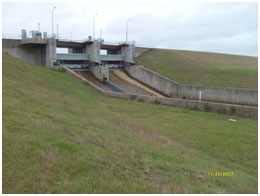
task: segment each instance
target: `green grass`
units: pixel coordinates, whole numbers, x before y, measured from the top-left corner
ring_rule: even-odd
[[[3,123],[2,140],[2,185],[3,193],[258,193],[258,182],[257,121],[249,119],[234,117],[238,120],[234,122],[228,120],[231,116],[189,110],[160,105],[137,102],[104,96],[86,84],[66,73],[47,69],[43,67],[28,64],[3,54],[3,88],[2,119]],[[219,177],[207,176],[210,171],[222,171],[235,172],[233,177]]]
[[[194,85],[209,86],[220,87],[243,88],[258,89],[258,57],[253,57],[223,54],[177,50],[154,49],[136,58],[138,63],[170,79],[185,85]]]

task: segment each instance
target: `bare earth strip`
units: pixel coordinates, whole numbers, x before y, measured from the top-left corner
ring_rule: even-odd
[[[96,85],[102,89],[108,91],[112,91],[107,87],[99,80],[90,72],[76,71],[76,73],[80,75]]]
[[[118,70],[112,70],[114,71],[110,71],[110,73],[113,77],[113,75],[116,76],[124,81],[137,87],[140,88],[145,91],[152,95],[154,95],[160,97],[165,97],[165,96],[143,84],[133,79],[127,75],[124,71]]]

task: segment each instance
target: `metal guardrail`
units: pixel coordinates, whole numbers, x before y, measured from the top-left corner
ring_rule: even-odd
[[[147,44],[142,43],[133,41],[124,42],[122,41],[116,42],[104,41],[106,42],[102,42],[102,44],[107,45],[119,45],[126,44],[126,43],[130,45],[135,45],[135,47],[152,48],[158,48],[155,45]],[[82,43],[88,41],[88,39],[87,38],[75,40],[71,39],[67,37],[62,37],[58,36],[60,37],[56,38],[57,40],[62,41],[77,42]],[[3,33],[2,36],[3,39],[20,39],[22,38],[21,34],[11,34]],[[32,36],[31,34],[27,34],[27,38],[32,38]],[[53,36],[49,35],[48,34],[47,38],[51,38]]]
[[[58,53],[56,54],[57,60],[89,60],[89,55],[87,54],[72,53],[66,54],[62,53]],[[101,56],[101,60],[104,61],[124,61],[124,56],[122,55],[99,55]]]
[[[9,34],[3,33],[2,35],[2,39],[21,39],[21,35],[17,34]]]
[[[122,55],[100,55],[102,61],[124,61],[124,56]]]
[[[87,64],[64,64],[62,65],[71,69],[80,69],[78,70],[83,69],[88,69],[89,67],[89,65]]]
[[[106,66],[110,69],[123,69],[124,67],[124,65],[122,64],[107,64]]]
[[[58,53],[56,54],[57,60],[89,60],[89,55],[87,54],[82,54],[70,53],[68,54]]]

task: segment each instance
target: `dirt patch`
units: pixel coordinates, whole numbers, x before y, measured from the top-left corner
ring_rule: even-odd
[[[43,168],[42,166],[41,170],[43,173],[47,172],[47,171],[52,165],[56,160],[56,156],[51,152],[44,152],[40,155],[46,160],[43,162]]]
[[[78,74],[94,84],[102,89],[106,91],[112,91],[107,87],[99,80],[89,71],[74,71]]]
[[[129,86],[129,84],[133,87],[131,88],[135,88],[137,92],[138,90],[142,93],[143,91],[149,94],[150,95],[152,95],[160,97],[165,97],[165,96],[156,91],[149,87],[143,84],[127,75],[124,71],[120,70],[112,70],[114,71],[110,71],[111,76],[111,80],[112,80],[114,76],[114,80],[118,80],[117,81],[122,83],[120,84],[128,83]]]
[[[56,159],[55,155],[51,152],[43,152],[42,155],[48,162],[52,162],[56,160]]]

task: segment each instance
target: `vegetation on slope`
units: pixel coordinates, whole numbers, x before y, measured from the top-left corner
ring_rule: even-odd
[[[82,82],[65,73],[49,70],[43,67],[28,64],[3,54],[3,125],[2,140],[2,183],[3,193],[257,193],[258,183],[257,130],[257,121],[238,117],[236,122],[229,121],[230,116],[189,110],[159,105],[136,102],[104,96]],[[221,171],[234,172],[234,176],[228,177],[221,177],[207,176],[210,172]]]
[[[154,49],[136,58],[138,63],[170,79],[185,85],[197,85],[206,86],[225,87],[258,89],[258,57],[253,57],[243,56],[224,54],[212,53],[189,51],[159,49]]]

